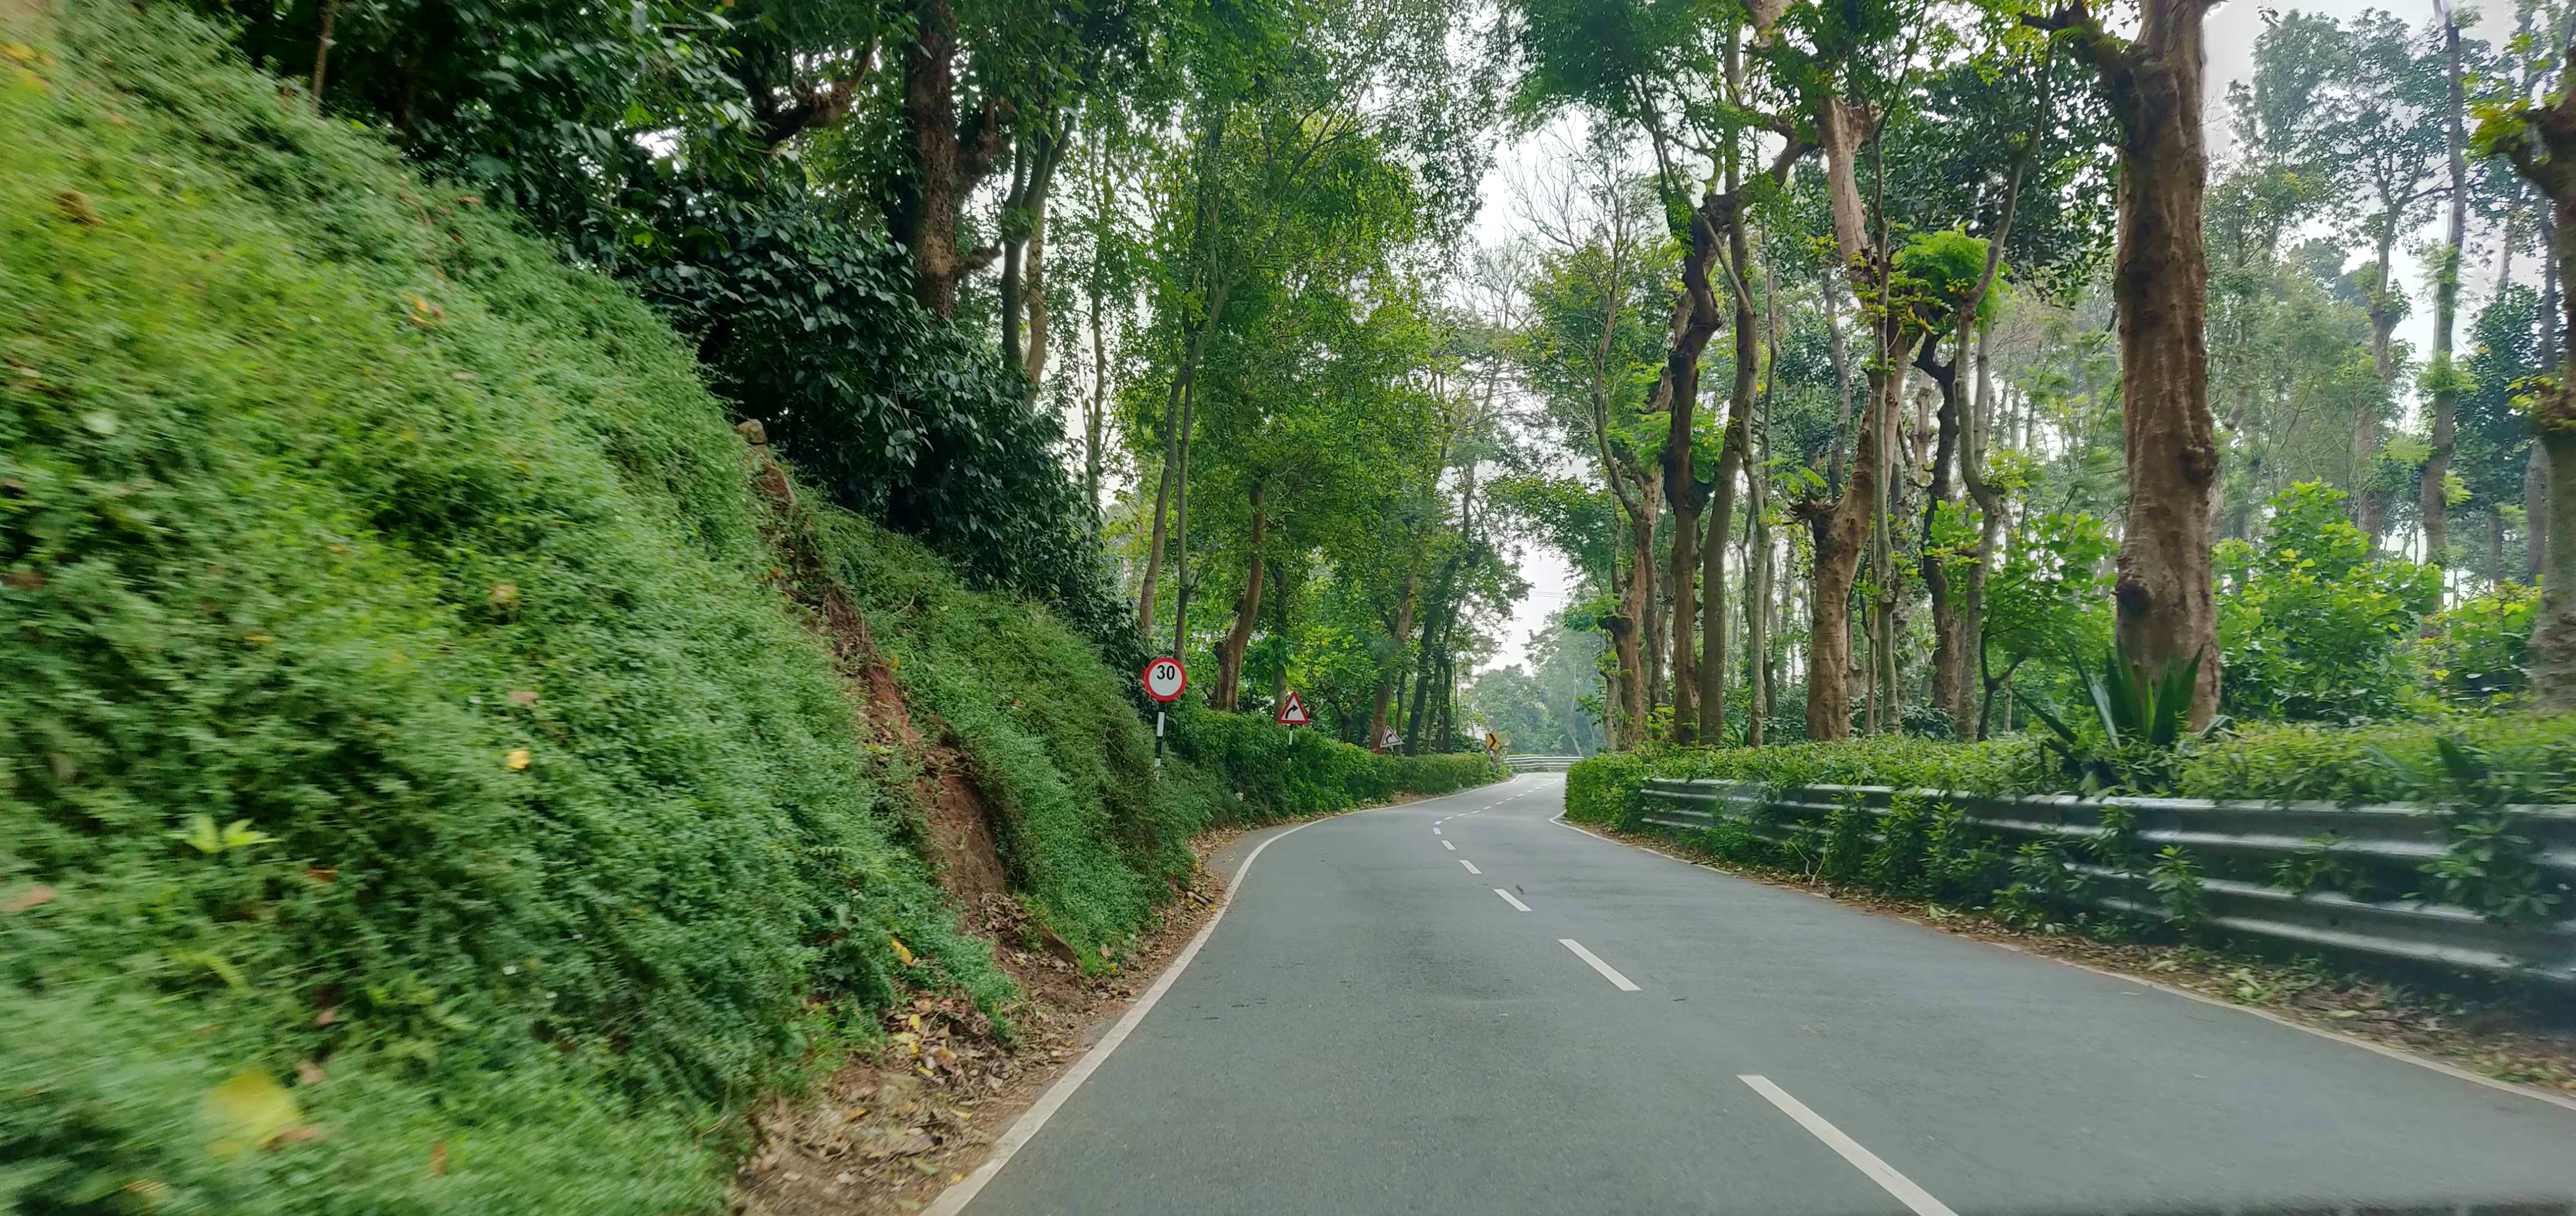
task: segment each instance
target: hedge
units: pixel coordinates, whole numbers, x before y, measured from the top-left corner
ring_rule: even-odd
[[[1383,802],[1400,793],[1439,795],[1505,777],[1500,765],[1481,752],[1411,756],[1375,753],[1308,729],[1292,729],[1257,715],[1222,712],[1186,702],[1173,711],[1169,737],[1177,754],[1222,780],[1239,798],[1243,821],[1327,812]]]
[[[1825,816],[1822,834],[1776,843],[1732,821],[1692,838],[1729,861],[1780,866],[1897,893],[1974,906],[1993,905],[2014,921],[2071,919],[2111,933],[2129,931],[2118,919],[2075,910],[2081,877],[2066,863],[2081,862],[2133,876],[2160,901],[2166,922],[2196,921],[2202,879],[2221,877],[2365,899],[2426,898],[2468,907],[2500,922],[2528,923],[2562,916],[2576,895],[2539,863],[2534,841],[2518,831],[2508,804],[2576,804],[2576,715],[2460,719],[2341,730],[2304,726],[2270,727],[2194,747],[2181,762],[2177,795],[2209,799],[2419,803],[2446,810],[2448,852],[2420,866],[2361,859],[2323,846],[2268,864],[2170,849],[2151,854],[2125,827],[2126,817],[2105,810],[2109,835],[2084,841],[2038,840],[2007,844],[1967,822],[1941,794],[2068,793],[2037,742],[2027,736],[1969,745],[1895,736],[1751,749],[1676,749],[1598,756],[1577,763],[1567,777],[1567,817],[1633,831],[1641,827],[1642,787],[1648,778],[1756,781],[1770,786],[1875,785],[1901,790],[1890,813],[1877,817],[1854,803]]]

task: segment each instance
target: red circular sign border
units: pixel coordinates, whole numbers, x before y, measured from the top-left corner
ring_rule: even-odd
[[[1161,703],[1168,703],[1178,700],[1188,689],[1188,678],[1186,666],[1173,656],[1160,656],[1149,660],[1139,672],[1140,682],[1149,698]],[[1149,675],[1154,666],[1164,662],[1171,662],[1181,673],[1181,684],[1168,696],[1156,695]]]

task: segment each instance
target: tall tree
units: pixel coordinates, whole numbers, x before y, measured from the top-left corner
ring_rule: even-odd
[[[2559,307],[2569,311],[2553,319],[2559,347],[2554,353],[2560,374],[2532,402],[2530,420],[2535,441],[2546,461],[2551,488],[2544,520],[2533,520],[2532,534],[2542,538],[2541,601],[2528,651],[2531,683],[2536,704],[2551,710],[2576,709],[2576,494],[2565,489],[2576,485],[2576,243],[2561,236],[2553,250]],[[2505,156],[2550,200],[2553,232],[2564,234],[2576,225],[2576,41],[2558,40],[2555,84],[2536,102],[2519,96],[2497,104],[2480,122],[2478,145]]]
[[[2443,124],[2448,175],[2448,219],[2446,237],[2434,267],[2436,300],[2432,355],[2424,378],[2431,397],[2430,450],[2422,470],[2418,503],[2424,542],[2424,560],[2437,567],[2447,565],[2449,538],[2448,493],[2452,458],[2456,441],[2456,410],[2462,379],[2453,365],[2452,349],[2470,197],[2464,134],[2465,110],[2461,39],[2458,21],[2447,0],[2435,0],[2440,25],[2447,100]]]
[[[2399,379],[2392,333],[2411,307],[2394,279],[2393,262],[2398,239],[2423,221],[2426,206],[2441,193],[2448,87],[2441,57],[2424,52],[2411,28],[2386,12],[2369,10],[2351,26],[2353,73],[2340,98],[2349,116],[2337,127],[2337,138],[2358,181],[2363,223],[2375,250],[2367,301],[2374,327],[2373,359],[2384,390],[2383,410],[2393,406]],[[2375,543],[2385,530],[2385,495],[2370,487],[2381,446],[2382,411],[2363,412],[2354,433],[2348,482],[2360,490],[2351,496],[2352,517]]]
[[[2217,710],[2221,659],[2216,645],[2211,506],[2217,483],[2219,455],[2208,396],[2206,332],[2207,274],[2202,216],[2207,167],[2203,130],[2204,0],[2141,0],[2136,38],[2113,36],[2080,0],[2074,0],[2034,23],[2058,32],[2096,73],[2123,134],[2119,157],[2119,235],[2112,283],[2121,343],[2121,394],[2129,501],[2113,594],[2121,651],[2155,677],[2176,663],[2198,663],[2190,721],[2205,724]]]

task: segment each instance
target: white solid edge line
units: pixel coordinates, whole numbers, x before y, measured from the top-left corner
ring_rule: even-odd
[[[1446,850],[1455,851],[1456,847],[1453,842],[1449,842],[1444,839],[1441,842]]]
[[[1150,1012],[1195,957],[1222,920],[1253,863],[1271,844],[1326,819],[1316,819],[1291,827],[1261,842],[1242,860],[1211,918],[1140,998],[1098,1043],[1043,1093],[995,1142],[991,1155],[966,1178],[946,1189],[924,1212],[924,1216],[957,1216],[1042,1128]]]
[[[1482,872],[1470,861],[1461,857],[1458,862],[1472,875],[1481,875]]]
[[[1515,897],[1508,890],[1497,888],[1493,891],[1519,912],[1530,912],[1531,908]]]
[[[2311,1025],[2273,1012],[2228,1001],[2163,982],[2032,951],[2010,943],[1944,933],[1959,940],[2007,950],[2023,956],[2068,967],[2219,1008],[2257,1017],[2285,1028],[2363,1050],[2497,1091],[2520,1096],[2576,1112],[2576,1100],[2474,1072],[2440,1060],[2426,1057],[2332,1029]],[[1547,821],[1597,840],[1700,870],[1727,873],[1722,869],[1677,858],[1609,837],[1558,816]]]
[[[1561,943],[1622,991],[1640,991],[1640,987],[1573,939],[1559,939]]]
[[[1739,1075],[1739,1080],[1755,1090],[1919,1216],[1956,1216],[1955,1212],[1775,1084],[1761,1075]]]

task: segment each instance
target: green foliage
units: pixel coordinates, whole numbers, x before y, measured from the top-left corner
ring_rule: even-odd
[[[2446,853],[2422,867],[2439,896],[2506,923],[2545,922],[2572,893],[2539,863],[2541,849],[2508,809],[2512,804],[2530,800],[2536,785],[2522,767],[2529,757],[2502,749],[2492,751],[2458,732],[2432,735],[2432,757],[2385,752],[2376,755],[2381,765],[2403,773],[2415,785],[2438,792],[2438,799],[2450,812]]]
[[[1481,751],[1415,756],[1379,753],[1336,740],[1315,730],[1290,728],[1256,715],[1215,712],[1193,701],[1178,706],[1171,723],[1172,741],[1181,755],[1220,778],[1238,797],[1242,809],[1218,822],[1255,822],[1267,818],[1320,813],[1383,802],[1397,793],[1442,794],[1499,779],[1498,766]]]
[[[2221,578],[2218,631],[2224,657],[2223,708],[2245,719],[2319,720],[2346,724],[2408,716],[2414,707],[2416,681],[2410,641],[2419,625],[2438,605],[2438,573],[2428,566],[2373,556],[2368,539],[2345,517],[2342,492],[2316,482],[2302,482],[2274,496],[2262,547],[2224,541],[2216,553]]]
[[[1094,641],[1114,667],[1134,667],[1145,658],[1128,609],[1115,593],[1091,533],[1091,509],[1058,460],[1062,426],[1053,410],[1031,410],[1023,399],[1026,382],[971,332],[937,317],[915,300],[907,255],[881,234],[826,213],[791,191],[771,190],[755,200],[671,190],[660,195],[649,218],[664,235],[632,242],[622,255],[622,271],[691,334],[717,388],[742,415],[761,421],[772,444],[844,506],[923,539],[977,580],[1039,598]]]
[[[2092,715],[2079,717],[2082,729],[2071,726],[2036,700],[2024,697],[2025,704],[2052,732],[2042,743],[2058,757],[2062,773],[2075,791],[2088,795],[2122,792],[2154,794],[2170,790],[2186,744],[2201,742],[2223,726],[2223,719],[2196,733],[2186,731],[2192,696],[2201,661],[2198,654],[2151,677],[2125,655],[2114,651],[2082,673]]]
[[[848,515],[827,513],[814,520],[813,541],[869,622],[923,731],[935,731],[959,751],[988,809],[1005,869],[1039,919],[1088,956],[1146,923],[1173,880],[1189,871],[1188,838],[1228,814],[1228,805],[1156,785],[1151,732],[1128,700],[1135,676],[1106,666],[1097,649],[1041,607],[1016,597],[973,589],[927,548]]]
[[[2417,644],[2417,658],[2436,695],[2452,706],[2472,710],[2502,710],[2519,701],[2528,690],[2528,646],[2540,599],[2538,588],[2504,582],[2464,600],[2431,618],[2432,633]]]
[[[2341,840],[2334,832],[2326,832],[2310,838],[2294,855],[2277,860],[2270,868],[2270,877],[2273,884],[2295,893],[2303,893],[2313,890],[2332,890],[2357,898],[2368,899],[2379,892],[2373,871],[2338,850]]]
[[[2148,889],[2155,895],[2159,909],[2170,924],[2185,928],[2196,926],[2206,919],[2205,888],[2197,862],[2174,845],[2160,849],[2149,875]]]
[[[1861,795],[1850,793],[1842,796],[1826,818],[1824,839],[1817,863],[1817,874],[1830,879],[1850,880],[1859,878],[1865,870],[1875,825],[1873,816]]]
[[[2511,791],[2506,801],[2541,804],[2576,804],[2576,716],[2499,715],[2487,718],[2376,725],[2355,729],[2338,729],[2309,724],[2250,729],[2204,747],[2182,771],[2177,793],[2185,797],[2314,800],[2351,804],[2404,801],[2453,802],[2458,796],[2443,764],[2440,740],[2453,736],[2485,757],[2486,781]]]
[[[1915,326],[1928,333],[1947,333],[1956,322],[1955,313],[1984,274],[1989,242],[1958,229],[1945,229],[1912,235],[1894,258],[1897,275],[1889,289],[1913,313]],[[2002,293],[1992,288],[1980,300],[1976,322],[1987,323],[1997,314]]]
[[[412,157],[443,177],[477,182],[488,201],[509,205],[555,238],[591,257],[616,249],[632,226],[624,185],[654,178],[647,138],[683,129],[695,137],[737,125],[747,112],[745,93],[714,33],[725,27],[707,5],[684,0],[642,0],[630,5],[594,5],[551,0],[382,0],[350,6],[331,0],[282,0],[261,4],[193,0],[192,6],[221,24],[254,64],[309,87],[325,7],[334,13],[324,92],[331,109],[382,124]]]
[[[1863,864],[1862,871],[1869,884],[1877,889],[1912,894],[1921,893],[1925,882],[1930,834],[1939,808],[1920,795],[1910,792],[1893,797],[1888,813],[1877,826],[1880,837]]]
[[[1985,672],[1997,680],[2023,662],[2059,660],[2065,655],[2097,652],[2108,644],[2110,630],[2106,568],[2116,548],[2106,522],[2083,512],[2048,511],[2024,523],[1987,584],[1985,606]],[[1953,553],[1973,554],[1974,534],[1963,525],[1950,535]],[[1963,594],[1964,578],[1952,584]]]
[[[568,269],[486,209],[404,178],[380,142],[281,103],[274,83],[230,63],[207,31],[171,9],[73,4],[45,65],[0,80],[0,560],[0,891],[46,883],[58,897],[0,919],[2,1205],[70,1211],[139,1178],[176,1210],[622,1213],[706,1208],[718,1195],[723,1120],[755,1090],[793,1080],[849,1019],[907,987],[957,985],[991,1005],[1009,992],[981,946],[962,936],[864,771],[848,693],[823,648],[782,609],[738,440],[669,328],[614,283]],[[298,1060],[324,1060],[328,1079],[289,1091],[321,1139],[214,1158],[204,1096],[246,1066],[287,1077]]]
[[[1585,758],[1570,766],[1566,779],[1565,818],[1573,822],[1634,829],[1640,804],[1637,796],[1646,777],[1655,775],[1653,758],[1637,752],[1612,752]]]

